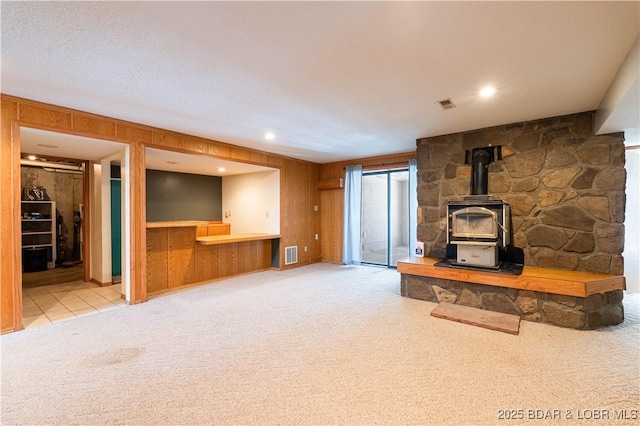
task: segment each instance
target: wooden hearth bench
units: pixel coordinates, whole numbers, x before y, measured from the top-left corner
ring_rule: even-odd
[[[592,329],[621,323],[624,318],[622,302],[625,280],[624,276],[525,266],[521,275],[514,275],[467,269],[434,266],[438,259],[414,257],[398,261],[397,268],[401,276],[401,292],[403,296],[440,303],[447,302],[516,315],[527,321],[541,322],[578,329]]]

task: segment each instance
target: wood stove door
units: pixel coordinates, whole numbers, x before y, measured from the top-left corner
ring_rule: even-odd
[[[451,234],[454,240],[481,238],[486,239],[497,239],[498,235],[497,216],[496,212],[486,208],[477,207],[469,207],[455,211],[451,215]]]

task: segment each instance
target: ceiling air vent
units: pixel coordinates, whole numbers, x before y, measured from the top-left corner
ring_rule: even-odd
[[[437,101],[437,103],[440,107],[442,110],[446,110],[455,108],[456,106],[452,100],[453,99],[448,98],[443,100]]]

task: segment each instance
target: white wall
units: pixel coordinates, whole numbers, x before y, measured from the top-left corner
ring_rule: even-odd
[[[102,160],[101,164],[94,164],[91,173],[90,179],[92,190],[91,224],[90,229],[91,236],[90,239],[91,260],[90,267],[90,278],[101,283],[109,283],[112,281],[111,268],[111,237],[110,206],[110,160]]]
[[[627,291],[632,292],[640,292],[640,215],[636,212],[640,211],[640,169],[640,149],[628,149],[626,152],[626,168],[627,172],[626,193],[625,228],[625,245],[623,254],[624,260],[624,274],[626,278],[627,287]]]
[[[280,234],[280,170],[222,177],[222,199],[223,221],[231,224],[231,234],[246,233],[257,233]]]
[[[90,250],[91,254],[90,259],[90,277],[96,280],[100,280],[103,272],[102,259],[102,234],[101,230],[102,216],[102,198],[101,194],[102,172],[101,164],[94,164],[92,168],[89,167],[91,191],[91,201],[90,218],[91,222],[90,233]]]

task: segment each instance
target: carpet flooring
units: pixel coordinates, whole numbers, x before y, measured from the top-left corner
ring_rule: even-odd
[[[285,271],[266,271],[153,297],[146,303],[1,336],[1,424],[38,425],[96,424],[165,425],[216,424],[220,425],[323,424],[353,425],[374,424],[474,425],[501,424],[637,424],[640,395],[640,294],[625,294],[625,323],[600,330],[580,331],[524,321],[517,336],[432,317],[433,303],[400,297],[398,272],[374,267],[316,264]]]

